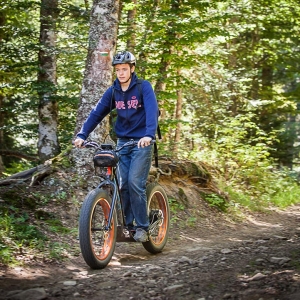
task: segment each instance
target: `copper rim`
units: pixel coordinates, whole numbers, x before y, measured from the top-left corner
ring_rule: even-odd
[[[102,246],[100,252],[97,251],[97,253],[95,252],[96,250],[93,244],[93,241],[91,240],[92,247],[95,255],[99,260],[105,260],[108,256],[110,253],[111,249],[113,246],[114,237],[115,233],[114,227],[115,225],[112,219],[111,225],[111,229],[107,232],[103,232],[103,237],[104,241],[102,242]],[[105,221],[105,226],[107,222],[109,217],[109,213],[111,208],[110,203],[105,199],[100,199],[96,204],[94,209],[96,209],[96,205],[100,205],[103,212]],[[91,233],[91,237],[92,239],[92,235]]]
[[[160,209],[162,212],[164,217],[163,222],[159,228],[158,233],[158,235],[154,237],[151,236],[150,238],[152,242],[156,245],[160,245],[164,240],[167,233],[168,223],[169,221],[167,217],[167,207],[165,201],[165,199],[162,193],[158,191],[156,191],[152,196],[151,198],[150,209],[152,208],[151,205],[151,204],[155,203],[154,208],[156,209]]]

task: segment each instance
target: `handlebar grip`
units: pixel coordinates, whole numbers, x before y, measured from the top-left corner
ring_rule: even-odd
[[[87,140],[83,141],[82,146],[81,144],[81,148],[98,148],[100,147],[98,143],[91,141],[85,141]],[[74,141],[72,141],[72,145],[75,145]]]
[[[99,144],[93,141],[84,141],[82,145],[83,147],[90,148],[98,148],[100,147]]]

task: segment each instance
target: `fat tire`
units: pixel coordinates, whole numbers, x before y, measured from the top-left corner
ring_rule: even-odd
[[[110,261],[113,255],[116,243],[117,229],[117,224],[116,213],[114,212],[112,220],[112,225],[110,230],[106,232],[102,230],[107,223],[110,209],[111,209],[111,198],[108,193],[108,192],[102,189],[95,189],[86,196],[81,208],[79,222],[79,239],[82,255],[86,263],[93,269],[100,269],[105,268]],[[98,229],[98,231],[94,231],[94,227]]]
[[[148,214],[154,209],[158,209],[162,211],[163,215],[163,222],[159,228],[157,236],[152,236],[149,233],[149,240],[142,243],[144,248],[149,252],[153,254],[156,254],[161,252],[165,246],[167,242],[169,233],[170,221],[170,212],[167,194],[161,186],[158,183],[154,182],[148,185],[146,189]]]

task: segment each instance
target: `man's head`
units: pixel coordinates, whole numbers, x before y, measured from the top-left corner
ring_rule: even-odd
[[[125,51],[121,51],[123,52],[118,52],[113,58],[112,64],[115,68],[116,73],[119,80],[121,84],[124,83],[128,82],[131,78],[131,76],[135,69],[136,60],[134,56],[131,52]]]

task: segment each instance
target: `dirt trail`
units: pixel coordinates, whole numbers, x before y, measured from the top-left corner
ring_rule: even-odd
[[[300,206],[295,206],[283,211],[274,211],[264,214],[258,214],[250,216],[243,223],[235,224],[220,215],[218,222],[199,222],[197,226],[187,228],[173,226],[167,246],[161,254],[155,256],[150,254],[138,243],[118,244],[112,262],[103,270],[92,270],[88,268],[80,256],[72,258],[64,263],[39,263],[31,267],[18,267],[0,271],[0,299],[119,299],[213,299],[264,300],[269,299],[292,300],[300,299],[300,229],[299,225],[300,215]]]

